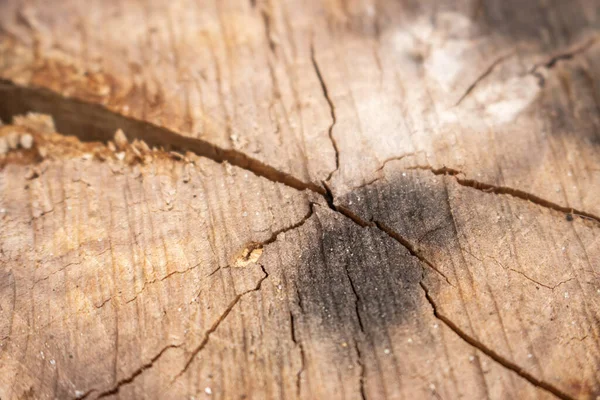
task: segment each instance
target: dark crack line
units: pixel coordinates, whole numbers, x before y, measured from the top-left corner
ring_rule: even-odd
[[[455,106],[459,106],[464,99],[469,96],[471,92],[475,89],[477,85],[492,73],[496,67],[515,54],[517,50],[513,50],[499,57],[491,63],[485,71],[477,77],[455,104]]]
[[[151,145],[191,152],[219,163],[226,162],[266,179],[301,191],[308,190],[322,195],[333,210],[333,196],[323,181],[323,186],[310,182],[305,182],[236,150],[224,149],[199,138],[192,138],[162,127],[143,121],[123,116],[100,105],[65,97],[47,89],[25,87],[0,79],[0,99],[10,99],[9,101],[0,100],[0,118],[9,119],[13,116],[33,111],[52,115],[60,133],[79,137],[83,141],[100,140],[106,142],[112,140],[117,129],[123,129],[131,139],[137,138]],[[508,187],[494,185],[456,177],[461,172],[447,167],[435,169],[425,165],[408,168],[428,170],[437,175],[453,175],[459,184],[489,193],[504,194],[532,202],[541,206],[565,213],[577,215],[600,223],[600,217],[584,211],[562,206],[526,192]],[[597,41],[593,39],[574,55],[588,48]],[[332,117],[336,117],[332,102],[328,99],[331,107]],[[339,164],[336,144],[336,151],[336,171]],[[567,56],[556,56],[562,60]],[[325,93],[327,89],[322,82]]]
[[[211,335],[215,332],[220,325],[227,317],[233,309],[246,294],[258,291],[260,291],[262,283],[270,276],[261,264],[261,268],[264,275],[253,289],[251,289],[237,295],[221,315],[206,332],[201,342],[192,352],[182,370],[176,374],[169,385],[169,387],[180,377],[185,373],[196,357],[205,347],[208,343]]]
[[[132,382],[140,375],[145,371],[149,369],[164,355],[167,350],[174,348],[179,348],[179,345],[174,345],[172,344],[165,347],[158,353],[147,363],[143,365],[132,373],[129,377],[119,380],[116,385],[112,388],[102,392],[100,392],[97,398],[101,398],[117,394],[122,386],[128,384]],[[95,389],[91,389],[79,399],[83,399],[87,397],[92,393],[96,391]]]
[[[300,352],[301,360],[301,364],[300,368],[296,374],[296,392],[297,398],[300,398],[301,390],[301,376],[304,371],[305,367],[305,351],[302,342],[297,340],[296,333],[295,321],[292,311],[289,312],[290,318],[291,340],[298,348]]]
[[[14,116],[33,111],[53,116],[58,131],[65,135],[73,135],[84,141],[100,141],[107,142],[112,140],[116,131],[121,128],[130,139],[141,139],[150,145],[184,152],[189,151],[199,156],[207,158],[219,163],[226,162],[274,182],[280,183],[298,190],[309,190],[321,194],[325,192],[322,187],[311,182],[305,182],[288,173],[282,172],[274,167],[234,149],[228,149],[220,147],[200,138],[194,138],[151,123],[122,115],[101,105],[67,97],[47,89],[22,86],[0,78],[0,119],[10,120]]]
[[[356,287],[350,275],[347,265],[344,266],[344,267],[350,286],[355,298],[355,311],[360,331],[364,336],[365,332],[364,324],[360,312],[359,302],[361,301]],[[360,393],[363,400],[366,400],[365,394],[365,390],[364,385],[366,376],[364,363],[362,360],[362,354],[359,348],[358,342],[355,338],[354,342],[355,350],[357,354],[357,363],[360,369],[359,382]]]
[[[280,229],[273,232],[271,236],[266,240],[259,243],[253,242],[246,246],[246,247],[250,252],[257,249],[262,249],[263,247],[276,241],[278,236],[283,233],[299,228],[305,224],[309,218],[313,215],[314,211],[314,207],[315,203],[311,202],[309,204],[309,210],[306,215],[304,215],[300,221],[296,223],[286,227]]]
[[[492,359],[504,367],[512,371],[535,386],[546,391],[563,400],[573,400],[573,398],[567,394],[551,384],[541,380],[526,371],[520,366],[505,358],[466,333],[450,320],[439,312],[436,304],[430,295],[428,289],[421,279],[420,285],[424,292],[427,300],[431,306],[435,317],[442,322],[457,335],[466,342]]]
[[[443,274],[413,248],[408,241],[392,230],[377,221],[367,222],[346,209],[335,205],[333,195],[327,186],[322,187],[314,184],[304,182],[293,176],[235,150],[221,148],[201,139],[187,137],[168,129],[146,122],[123,116],[100,105],[68,98],[49,90],[23,87],[5,80],[0,80],[0,92],[4,98],[10,98],[10,102],[0,102],[0,117],[12,116],[32,111],[50,114],[54,117],[60,132],[64,134],[72,134],[84,140],[99,140],[108,141],[112,139],[115,131],[120,128],[125,130],[130,137],[143,140],[150,144],[194,153],[220,163],[225,162],[251,172],[268,180],[286,185],[298,190],[309,190],[322,195],[331,209],[350,219],[362,227],[373,226],[399,242],[412,255],[441,275],[450,283],[447,277]],[[600,217],[582,211],[560,206],[536,196],[519,190],[501,186],[496,186],[458,177],[459,171],[444,167],[440,169],[419,167],[415,169],[427,169],[437,175],[453,175],[459,184],[489,193],[506,194],[558,211],[574,214],[600,223]],[[513,371],[536,386],[544,389],[562,399],[572,399],[568,395],[548,383],[538,379],[468,335],[447,318],[440,314],[425,285],[420,283],[436,317],[442,321],[460,337],[505,367]],[[203,340],[194,350],[182,370],[176,375],[171,384],[183,374],[206,345],[214,332],[244,295],[259,290],[263,281],[269,277],[265,269],[261,266],[265,276],[260,280],[255,288],[236,296],[224,312],[205,334]],[[99,398],[118,393],[121,386],[129,383],[152,366],[168,349],[181,347],[178,345],[168,345],[150,360],[128,377],[121,380],[112,388],[99,394]],[[570,58],[594,44],[596,39],[579,51],[557,56],[544,65],[552,67],[557,61]],[[335,122],[335,112],[314,57],[314,51],[312,48],[313,61],[331,110]],[[335,141],[331,137],[336,153],[336,167],[340,166]],[[275,242],[277,233],[263,244]],[[85,396],[97,391],[92,388]],[[302,225],[310,215],[296,225]]]
[[[535,386],[548,392],[564,400],[573,400],[573,398],[553,385],[537,378],[513,362],[505,358],[466,333],[449,319],[438,312],[438,308],[423,281],[425,276],[423,275],[419,284],[425,293],[426,298],[433,310],[434,316],[442,322],[463,340],[472,346],[485,354],[504,367],[512,371]],[[410,254],[418,259],[424,264],[428,266],[445,277],[440,271],[413,249],[409,242],[391,229],[376,221],[369,223],[361,219],[355,215],[340,207],[336,207],[335,211],[347,217],[362,227],[374,226],[378,229],[397,241],[408,250]]]
[[[359,374],[360,372],[359,379],[359,389],[361,397],[362,400],[366,400],[365,383],[366,378],[364,362],[363,361],[362,354],[359,348],[358,343],[355,339],[354,342],[355,346],[355,350],[357,354],[357,363],[360,369]]]
[[[575,56],[585,52],[595,45],[599,38],[597,35],[588,39],[581,44],[573,46],[571,50],[564,51],[557,54],[553,56],[547,61],[541,64],[537,64],[533,67],[531,73],[535,72],[538,68],[543,67],[550,69],[552,68],[560,61],[573,59]]]
[[[529,73],[538,79],[538,83],[541,88],[545,85],[545,78],[543,74],[538,71],[541,67],[549,70],[555,67],[559,61],[564,61],[573,59],[576,56],[587,51],[597,43],[599,38],[598,36],[593,36],[579,45],[572,46],[570,50],[563,51],[553,56],[545,62],[534,65],[531,69]]]
[[[355,298],[355,311],[360,330],[363,334],[365,332],[364,325],[362,318],[360,313],[359,304],[361,300],[356,287],[354,283],[354,282],[350,276],[347,266],[345,266],[345,270],[350,286]]]
[[[508,195],[523,200],[528,201],[542,207],[570,215],[578,216],[584,219],[590,220],[600,224],[600,216],[595,215],[578,209],[561,206],[557,204],[527,192],[509,187],[503,186],[498,186],[469,179],[461,178],[454,176],[455,179],[460,185],[478,190],[487,193],[491,193],[501,195]],[[437,173],[432,170],[435,175]]]
[[[185,372],[199,352],[205,347],[209,340],[211,335],[226,318],[241,299],[246,294],[260,290],[263,281],[269,276],[265,268],[261,265],[264,275],[257,284],[255,288],[249,290],[237,295],[229,305],[224,312],[206,332],[202,341],[194,350],[183,368],[172,380],[170,386]],[[97,398],[107,397],[118,393],[121,387],[132,382],[145,371],[149,369],[164,355],[166,351],[172,348],[179,348],[182,346],[170,344],[164,348],[147,363],[136,370],[128,377],[118,381],[116,385],[109,389],[100,393]],[[97,390],[91,388],[81,399],[85,398]]]
[[[187,361],[182,371],[179,372],[171,382],[171,384],[183,374],[191,364],[196,356],[207,344],[211,334],[216,330],[221,323],[230,313],[243,296],[251,292],[259,291],[263,282],[269,275],[264,267],[260,265],[264,275],[260,280],[255,288],[242,293],[236,296],[223,313],[205,334],[203,339]],[[169,345],[164,348],[158,354],[128,377],[121,380],[112,388],[100,393],[98,398],[104,397],[118,393],[121,386],[131,383],[146,370],[152,367],[155,362],[170,348],[178,348],[182,345]],[[301,227],[313,215],[314,211],[313,203],[311,202],[309,212],[299,222],[288,227],[278,230],[267,240],[259,244],[257,248],[274,242],[280,234]],[[145,283],[144,288],[149,284],[165,280],[176,274],[183,274],[196,268],[199,264],[182,271],[174,271],[162,278]],[[293,322],[293,316],[290,314],[292,318],[292,340],[297,344],[295,337]],[[92,389],[91,388],[81,399],[98,390]],[[299,344],[300,349],[303,359],[303,367],[304,365],[304,350],[301,344]],[[144,290],[143,289],[133,298],[127,302],[133,301]],[[220,267],[213,271],[208,275],[210,276],[220,270]],[[300,376],[304,367],[298,373],[298,380]]]
[[[194,349],[183,369],[175,376],[170,385],[172,385],[189,367],[200,351],[205,347],[209,340],[210,336],[226,318],[243,296],[251,292],[259,291],[263,282],[269,275],[264,266],[260,265],[264,275],[260,280],[255,288],[251,289],[236,296],[233,301],[229,304],[225,311],[209,329],[205,334],[203,339],[196,349]],[[104,397],[118,393],[121,386],[131,383],[146,370],[152,367],[155,362],[170,348],[180,348],[181,345],[168,345],[148,362],[138,369],[128,377],[121,380],[112,388],[100,393],[98,398]],[[276,231],[270,238],[254,247],[255,249],[274,242],[280,234],[301,227],[314,214],[314,204],[311,202],[309,211],[299,222],[285,228]],[[303,358],[302,363],[302,368],[298,373],[298,388],[300,384],[300,376],[304,368],[304,350],[301,344],[296,341],[294,327],[293,317],[290,313],[292,326],[292,339],[294,343],[298,344]],[[144,286],[157,282],[163,281],[176,274],[183,274],[196,268],[198,264],[183,271],[174,271],[162,278],[147,282]],[[90,389],[81,399],[96,391],[96,389]],[[210,273],[209,277],[220,270],[220,267]],[[133,301],[143,290],[134,298],[127,302]]]
[[[445,274],[438,269],[412,246],[409,241],[390,228],[379,222],[374,220],[370,221],[366,221],[346,208],[335,204],[330,190],[325,183],[326,194],[324,196],[330,209],[348,218],[358,225],[364,228],[367,227],[373,227],[379,230],[398,242],[409,251],[411,255],[427,265],[444,278],[444,279],[450,286],[454,286]]]
[[[420,165],[407,168],[407,170],[421,170],[428,171],[435,175],[448,175],[454,177],[455,181],[462,186],[488,193],[502,195],[508,195],[518,199],[528,201],[539,206],[566,214],[568,219],[568,215],[577,216],[600,224],[600,216],[570,207],[565,207],[525,191],[505,186],[496,185],[465,178],[461,178],[457,175],[465,175],[462,171],[447,167],[436,168]]]
[[[380,230],[395,240],[408,250],[412,257],[416,257],[420,261],[425,264],[434,271],[444,278],[444,280],[451,286],[455,287],[449,280],[447,276],[415,249],[413,245],[406,239],[390,228],[384,224],[378,221],[373,221],[373,224]]]
[[[322,74],[316,59],[314,47],[314,43],[311,41],[310,51],[312,64],[319,82],[325,99],[328,104],[330,111],[332,122],[328,130],[328,135],[333,147],[335,154],[335,169],[331,171],[325,181],[328,182],[331,178],[334,173],[339,170],[339,150],[335,139],[333,133],[333,129],[337,121],[336,113],[334,104],[330,96],[329,92]]]

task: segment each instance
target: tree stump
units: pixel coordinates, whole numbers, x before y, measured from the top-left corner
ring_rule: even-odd
[[[600,399],[600,38],[600,3],[595,0],[413,0],[200,0],[62,0],[3,0],[0,4],[0,186],[0,398],[290,399],[533,398]]]

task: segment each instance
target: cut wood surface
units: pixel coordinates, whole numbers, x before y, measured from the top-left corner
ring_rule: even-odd
[[[600,5],[596,0],[352,1],[348,0],[80,1],[5,0],[0,3],[0,137],[0,399],[40,398],[331,399],[489,398],[598,399],[600,395]]]

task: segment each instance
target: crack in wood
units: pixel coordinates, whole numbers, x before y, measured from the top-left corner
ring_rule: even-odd
[[[64,97],[48,90],[23,87],[0,79],[0,92],[12,99],[11,106],[7,106],[7,102],[0,102],[0,111],[3,118],[32,110],[51,114],[57,119],[59,130],[67,134],[74,134],[84,140],[111,140],[116,129],[124,127],[128,134],[151,144],[188,151],[220,163],[226,162],[272,181],[300,190],[308,190],[321,195],[332,210],[343,215],[362,227],[374,227],[400,243],[410,254],[442,276],[450,284],[448,278],[414,248],[410,242],[379,221],[365,221],[344,207],[335,206],[333,193],[326,185],[320,186],[306,182],[235,150],[222,148],[200,139],[187,137],[177,132],[142,121],[120,115],[100,106]],[[488,193],[505,194],[560,212],[577,215],[600,223],[600,217],[580,210],[564,207],[529,193],[509,187],[497,186],[459,177],[460,171],[445,167],[437,169],[418,166],[412,168],[428,170],[435,175],[451,175],[461,185]],[[504,367],[514,372],[534,385],[549,392],[562,399],[572,398],[554,386],[537,378],[467,334],[439,311],[422,280],[420,284],[435,316],[466,342],[484,353]],[[269,275],[261,264],[264,275],[255,287],[236,296],[223,313],[207,331],[199,345],[193,350],[184,367],[173,379],[169,387],[186,371],[197,356],[206,346],[211,336],[245,294],[260,290],[262,283]],[[119,380],[115,386],[99,394],[98,399],[118,393],[121,387],[132,382],[145,371],[150,369],[168,350],[182,346],[170,344],[126,378]],[[314,57],[314,49],[311,48],[314,66],[331,109],[333,123],[330,127],[330,136],[336,152],[336,171],[339,166],[339,154],[331,133],[335,121],[335,111]],[[282,232],[300,227],[312,216],[314,206],[312,202],[310,211],[300,222],[274,233],[262,246],[274,242]],[[546,67],[552,67],[560,60],[571,58],[576,52],[557,56],[546,63]],[[364,366],[361,375],[361,395],[364,397]],[[93,389],[84,394],[84,398],[97,390]],[[301,370],[298,374],[298,383],[300,378]]]
[[[251,243],[245,248],[251,250],[261,249],[265,246],[272,243],[276,241],[278,236],[289,231],[299,228],[306,223],[309,218],[313,215],[314,211],[314,205],[317,203],[309,202],[309,211],[297,222],[289,226],[280,229],[273,232],[271,236],[267,239],[259,243]]]
[[[167,351],[171,349],[181,347],[178,345],[170,344],[164,348],[153,357],[152,357],[150,361],[146,363],[136,370],[126,378],[119,380],[116,385],[109,389],[98,394],[97,399],[117,394],[120,391],[121,387],[132,382],[140,375],[145,371],[151,368]],[[91,389],[84,394],[80,399],[84,399],[96,391],[95,389]]]
[[[260,265],[264,275],[259,281],[256,287],[252,289],[237,295],[224,312],[208,330],[200,344],[192,353],[182,370],[172,380],[169,387],[187,370],[197,355],[206,345],[210,336],[218,327],[225,318],[229,315],[233,308],[243,296],[251,292],[259,291],[263,281],[267,279],[269,275],[264,266]],[[131,383],[146,370],[152,367],[155,362],[160,358],[167,349],[172,348],[180,348],[181,344],[177,345],[170,345],[164,348],[147,363],[133,372],[130,376],[121,380],[114,386],[110,389],[99,393],[97,399],[118,393],[121,386]],[[263,246],[274,242],[280,234],[299,228],[312,216],[314,212],[313,203],[310,203],[309,212],[298,222],[288,227],[276,231],[267,240],[257,244],[255,248],[262,248]],[[134,298],[130,299],[126,303],[133,301],[143,292],[147,284],[151,284],[157,282],[161,282],[176,274],[183,274],[197,268],[199,264],[182,271],[174,271],[162,278],[153,280],[145,283],[141,291],[136,294]],[[298,390],[300,390],[300,376],[304,368],[304,350],[301,343],[297,342],[295,336],[293,318],[292,314],[290,313],[292,328],[292,339],[299,347],[303,358],[301,370],[297,373],[298,379]],[[80,399],[85,398],[98,390],[92,389],[85,393]],[[219,267],[207,276],[213,275],[222,268]],[[110,298],[101,305],[103,305],[110,300]]]
[[[0,100],[0,118],[10,120],[13,116],[33,111],[51,115],[54,119],[58,131],[65,135],[75,135],[83,141],[108,141],[113,139],[115,132],[119,129],[125,131],[129,139],[140,139],[151,145],[184,152],[188,151],[220,163],[226,162],[274,182],[280,183],[298,190],[310,190],[324,195],[324,188],[311,182],[305,182],[257,159],[251,157],[240,151],[220,147],[202,139],[186,136],[173,130],[144,121],[118,114],[101,105],[66,97],[47,89],[22,86],[10,81],[0,79],[0,99],[11,99],[7,101]]]
[[[255,287],[237,295],[225,310],[206,332],[203,339],[197,347],[193,350],[184,367],[171,381],[169,387],[184,373],[197,355],[207,344],[211,335],[226,318],[235,306],[246,294],[260,290],[263,281],[267,279],[269,275],[261,264],[261,268],[264,274]],[[123,386],[131,383],[144,372],[149,369],[165,354],[167,350],[175,348],[181,348],[182,344],[170,344],[164,348],[147,362],[127,377],[120,380],[111,388],[98,394],[97,399],[117,394]],[[84,399],[93,393],[98,389],[91,389],[78,399]]]
[[[427,300],[431,306],[434,316],[448,327],[458,336],[467,343],[483,353],[504,367],[514,372],[521,377],[525,379],[533,385],[550,393],[563,400],[575,400],[570,396],[550,383],[537,378],[518,365],[502,356],[476,339],[465,332],[449,319],[439,312],[436,304],[431,296],[427,287],[421,279],[420,285],[424,292]]]
[[[384,224],[378,221],[373,221],[373,225],[386,234],[398,242],[404,247],[408,250],[412,257],[416,257],[420,261],[428,266],[434,271],[443,277],[446,282],[451,286],[454,287],[446,275],[436,267],[433,263],[426,259],[423,255],[419,253],[409,241]]]
[[[68,98],[48,90],[20,86],[10,81],[0,80],[0,92],[12,101],[8,102],[0,101],[0,117],[7,118],[33,110],[53,116],[61,133],[78,136],[82,141],[97,140],[109,141],[113,139],[115,130],[123,128],[131,138],[143,140],[149,144],[191,152],[219,163],[226,162],[269,180],[301,191],[308,190],[323,196],[332,209],[334,197],[324,181],[321,186],[304,181],[233,149],[224,149],[201,139],[188,137],[169,129],[146,122],[123,116],[107,109],[103,106]],[[456,177],[463,172],[445,166],[437,169],[430,166],[414,166],[406,169],[418,169],[427,170],[436,175],[453,175],[459,184],[488,193],[505,194],[557,211],[582,217],[600,223],[600,216],[580,210],[563,206],[522,190],[504,186],[499,186],[464,178]],[[332,116],[335,115],[332,102],[330,103]],[[584,48],[589,48],[594,40]],[[340,162],[336,157],[336,166]]]
[[[543,74],[538,71],[542,68],[549,70],[553,68],[557,65],[558,62],[574,59],[574,57],[587,51],[595,45],[600,38],[599,36],[594,36],[583,41],[581,44],[572,45],[570,50],[566,50],[558,53],[551,57],[545,62],[536,64],[532,67],[529,73],[538,79],[538,83],[540,87],[544,87],[546,78]]]
[[[455,104],[455,107],[460,105],[464,99],[468,97],[473,91],[479,83],[480,83],[493,72],[496,67],[511,57],[516,54],[516,50],[511,50],[511,51],[498,57],[472,82],[459,99]]]
[[[197,356],[205,347],[208,343],[211,335],[216,331],[219,326],[227,317],[233,309],[246,294],[254,292],[260,291],[262,283],[270,276],[264,267],[261,264],[260,266],[264,275],[259,281],[255,287],[242,293],[237,295],[221,315],[206,332],[201,342],[192,352],[181,371],[177,373],[171,381],[167,388],[171,387],[175,381],[181,377],[187,370]]]
[[[458,177],[461,175],[465,175],[465,173],[459,170],[444,166],[440,168],[436,168],[426,165],[415,165],[404,169],[407,170],[421,170],[428,171],[435,175],[445,175],[452,176],[459,185],[492,194],[507,195],[522,200],[528,201],[542,207],[566,214],[566,219],[571,220],[572,216],[577,216],[594,222],[600,224],[600,216],[581,210],[570,207],[566,207],[550,201],[531,193],[518,189],[506,186],[496,185],[479,181],[472,179]]]
[[[183,270],[176,270],[171,272],[167,274],[161,278],[155,278],[149,281],[145,281],[141,289],[131,298],[125,301],[124,304],[130,303],[136,300],[140,294],[141,294],[146,290],[147,286],[158,282],[162,282],[176,275],[185,274],[195,269],[201,265],[200,263],[193,266]],[[215,271],[213,271],[207,276],[211,276]]]
[[[325,181],[328,182],[336,171],[339,169],[339,150],[333,134],[334,125],[335,127],[337,120],[335,108],[334,104],[331,98],[326,84],[316,58],[313,40],[311,40],[310,49],[311,61],[322,90],[325,99],[329,107],[332,122],[328,129],[328,135],[335,153],[335,169],[331,171]]]
[[[507,359],[486,346],[483,343],[472,337],[461,329],[449,319],[438,312],[437,306],[423,281],[425,268],[422,266],[423,274],[419,284],[425,293],[427,301],[429,302],[433,310],[434,316],[441,321],[447,326],[459,337],[467,343],[485,354],[504,367],[514,372],[535,386],[548,392],[564,400],[573,400],[573,398],[564,392],[549,383],[537,378],[513,362]],[[421,265],[425,264],[437,272],[442,273],[413,249],[409,241],[401,237],[398,233],[376,221],[371,223],[362,220],[355,215],[347,215],[344,209],[337,207],[335,211],[347,217],[362,227],[371,226],[378,229],[400,243],[403,247],[407,249],[411,255],[421,261]]]
[[[360,369],[359,382],[359,392],[362,400],[366,400],[365,384],[366,376],[365,368],[364,363],[362,360],[362,354],[359,348],[358,343],[355,339],[354,341],[355,346],[355,350],[357,353],[357,365],[358,363]]]
[[[562,206],[530,193],[514,188],[503,186],[499,186],[477,181],[472,179],[459,178],[455,176],[455,180],[462,186],[469,187],[487,193],[491,193],[501,195],[507,195],[536,204],[542,207],[566,214],[566,218],[569,219],[569,215],[573,216],[574,215],[594,222],[600,224],[600,216],[573,208]],[[433,170],[431,171],[435,174],[438,174]]]
[[[295,325],[295,321],[292,311],[289,312],[290,320],[291,340],[299,349],[301,357],[301,364],[300,368],[296,374],[296,394],[297,398],[301,398],[301,376],[304,371],[305,367],[305,351],[302,342],[297,339],[295,331],[296,329]]]
[[[360,393],[363,400],[367,399],[366,398],[365,393],[365,385],[366,375],[364,362],[362,360],[362,354],[359,347],[357,340],[354,340],[355,348],[357,355],[357,363],[359,367],[360,375],[359,374]],[[355,297],[355,311],[361,333],[364,335],[365,333],[364,325],[362,319],[359,308],[360,297],[358,293],[354,283],[348,271],[346,266],[346,271],[350,285]]]
[[[574,277],[571,277],[558,283],[553,286],[548,285],[528,276],[528,275],[521,271],[513,268],[504,266],[502,263],[495,258],[490,256],[485,256],[490,259],[502,268],[502,269],[514,272],[522,276],[526,279],[535,284],[538,288],[543,287],[553,291],[558,287],[562,285],[575,279]],[[468,254],[472,257],[481,262],[483,262],[483,260],[479,258],[474,255],[469,251],[465,249],[461,248],[461,252],[462,251]]]

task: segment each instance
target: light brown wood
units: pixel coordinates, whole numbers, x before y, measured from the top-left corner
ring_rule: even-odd
[[[600,78],[600,5],[591,0],[511,1],[200,1],[7,1],[0,2],[0,151],[0,398],[363,398],[528,398],[597,399],[600,394]]]

